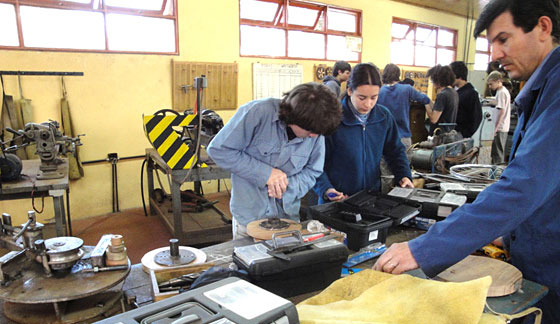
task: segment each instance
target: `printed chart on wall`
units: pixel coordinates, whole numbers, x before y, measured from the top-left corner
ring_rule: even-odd
[[[303,66],[300,64],[269,64],[253,63],[253,99],[257,99],[270,97],[281,98],[284,92],[287,92],[297,85],[303,83]]]
[[[417,90],[426,94],[428,94],[428,87],[429,83],[428,82],[427,72],[417,71],[409,71],[403,70],[403,78],[408,78],[412,79],[415,83],[414,86]]]

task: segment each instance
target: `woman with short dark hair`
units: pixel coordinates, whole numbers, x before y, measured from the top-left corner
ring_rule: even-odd
[[[427,74],[436,90],[438,93],[433,107],[429,106],[426,106],[426,111],[431,124],[429,135],[433,135],[438,128],[442,132],[448,132],[454,129],[456,125],[456,121],[459,99],[457,91],[453,87],[455,80],[455,75],[450,66],[441,66],[439,64],[429,69]]]

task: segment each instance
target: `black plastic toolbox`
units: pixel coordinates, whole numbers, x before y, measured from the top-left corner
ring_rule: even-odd
[[[258,242],[251,245],[235,248],[233,254],[233,261],[239,268],[248,272],[251,282],[262,288],[285,298],[324,289],[334,281],[340,278],[342,265],[347,259],[349,252],[345,245],[334,239],[316,243],[286,254],[290,261],[271,256],[267,252],[272,248],[265,242]]]
[[[385,243],[387,236],[388,228],[392,226],[393,220],[389,217],[373,214],[366,211],[360,211],[355,207],[343,202],[334,202],[310,207],[312,218],[317,220],[330,227],[336,230],[346,233],[348,248],[356,251],[365,246],[378,242]],[[348,214],[360,214],[361,220],[356,221],[349,220]]]

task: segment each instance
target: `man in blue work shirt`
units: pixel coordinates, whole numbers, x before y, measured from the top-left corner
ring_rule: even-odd
[[[548,294],[536,305],[543,310],[543,324],[560,323],[560,164],[558,158],[557,147],[560,136],[560,50],[559,46],[560,30],[560,12],[558,0],[493,0],[482,11],[475,27],[475,37],[487,28],[487,37],[493,46],[492,59],[498,60],[512,79],[528,81],[515,100],[520,115],[514,135],[509,165],[504,171],[500,180],[482,192],[473,203],[462,206],[444,220],[433,225],[427,233],[411,241],[392,245],[376,262],[374,269],[397,274],[420,267],[428,276],[432,277],[498,237],[503,236],[503,241],[511,256],[512,264],[522,271],[524,278],[543,284],[549,288]]]
[[[230,207],[233,218],[232,230],[234,238],[247,236],[246,229],[247,224],[255,220],[272,217],[287,218],[299,221],[300,200],[314,185],[317,177],[322,174],[325,154],[324,136],[334,131],[339,124],[342,113],[340,103],[335,96],[326,86],[315,83],[305,83],[295,87],[284,95],[283,99],[269,98],[252,101],[240,107],[232,118],[211,142],[207,150],[209,155],[220,167],[231,171],[232,189]]]

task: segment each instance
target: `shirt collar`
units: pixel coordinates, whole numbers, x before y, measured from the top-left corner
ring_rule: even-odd
[[[560,47],[558,46],[550,52],[541,63],[533,73],[522,89],[516,97],[515,102],[518,106],[524,107],[530,104],[531,99],[532,101],[532,91],[540,89],[543,85],[545,81],[545,77],[552,67],[551,65],[557,64],[560,59]]]

